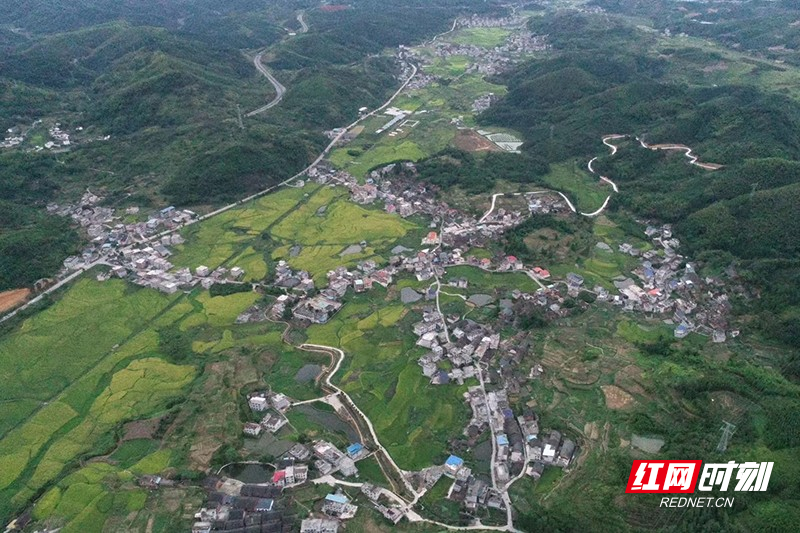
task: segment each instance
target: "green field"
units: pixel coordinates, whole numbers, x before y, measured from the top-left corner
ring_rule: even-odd
[[[511,34],[510,30],[502,28],[484,28],[477,27],[473,28],[467,28],[459,30],[450,36],[447,40],[454,43],[479,46],[486,48],[493,48],[504,43]]]
[[[390,118],[384,115],[366,121],[364,131],[353,141],[346,146],[333,151],[330,159],[335,165],[359,178],[364,177],[368,170],[377,166],[400,160],[417,161],[441,151],[451,144],[457,131],[451,120],[459,116],[465,125],[472,127],[476,125],[472,105],[478,97],[491,93],[501,96],[506,93],[506,87],[487,82],[481,74],[464,74],[469,63],[468,58],[455,56],[447,58],[437,58],[432,66],[425,68],[425,72],[451,79],[447,84],[434,83],[423,88],[405,91],[393,103],[395,107],[416,112],[407,119],[419,123],[415,126],[399,126],[395,128],[397,135],[391,138],[386,131],[380,134],[374,133]]]
[[[533,293],[539,288],[538,284],[525,274],[518,272],[495,273],[485,271],[479,268],[471,266],[455,266],[447,269],[447,274],[444,280],[448,280],[452,278],[466,278],[469,282],[468,290],[469,294],[475,294],[484,291],[491,293],[496,290],[502,298],[515,289],[525,292]],[[451,286],[443,289],[447,292],[455,292]]]
[[[425,467],[444,459],[447,439],[459,434],[468,414],[461,395],[467,387],[450,386],[442,387],[430,385],[419,369],[415,360],[425,352],[414,346],[415,339],[409,330],[412,316],[394,298],[386,301],[384,291],[374,289],[371,294],[357,295],[327,324],[308,328],[309,342],[341,347],[348,355],[335,379],[371,419],[382,442],[403,469],[413,469]]]
[[[600,208],[608,195],[613,195],[613,191],[610,186],[601,181],[585,170],[585,162],[580,160],[551,164],[551,172],[542,177],[543,181],[553,188],[564,193],[570,197],[579,212],[591,213]]]
[[[349,154],[347,149],[342,148],[335,150],[331,157],[332,162],[355,176],[363,176],[372,168],[389,162],[403,160],[416,161],[423,158],[427,155],[416,143],[408,140],[398,140],[394,142],[382,143],[368,150],[361,155],[356,157]]]
[[[82,280],[74,284],[56,304],[22,323],[18,328],[0,340],[0,363],[10,375],[16,374],[19,379],[3,388],[5,399],[12,403],[19,398],[37,400],[36,411],[3,410],[4,427],[12,428],[0,439],[0,512],[4,515],[59,475],[63,468],[80,454],[107,444],[108,432],[122,420],[143,415],[159,407],[168,398],[173,397],[192,379],[194,368],[171,365],[160,359],[142,357],[157,354],[157,335],[147,328],[176,303],[176,296],[168,297],[154,291],[130,286],[121,281],[98,282]]]

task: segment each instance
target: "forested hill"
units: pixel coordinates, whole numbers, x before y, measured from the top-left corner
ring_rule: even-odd
[[[15,189],[21,179],[30,183],[17,194],[4,197],[0,227],[0,289],[21,286],[55,273],[65,256],[74,251],[79,238],[64,220],[53,220],[43,212],[47,202],[74,200],[88,187],[103,193],[113,205],[136,205],[146,209],[173,204],[205,209],[235,200],[279,182],[299,171],[317,156],[327,141],[322,132],[352,122],[361,106],[377,107],[398,87],[398,69],[392,57],[381,54],[388,47],[421,41],[449,28],[458,13],[501,9],[499,1],[477,3],[474,8],[459,0],[352,1],[343,10],[323,9],[317,0],[232,0],[228,1],[192,0],[119,2],[115,0],[24,0],[4,6],[0,13],[0,127],[26,133],[22,147],[0,152],[0,190]],[[266,49],[264,60],[288,91],[280,105],[250,118],[246,113],[265,104],[274,96],[274,89],[252,64],[254,54]],[[70,148],[56,152],[35,149],[49,140],[48,128],[57,123],[73,136]],[[302,11],[310,30],[302,34],[297,16]]]
[[[614,133],[638,135],[649,143],[677,143],[690,146],[704,161],[726,165],[713,173],[690,165],[681,153],[652,152],[629,140],[614,158],[601,157],[596,168],[616,181],[622,191],[611,203],[612,208],[626,210],[639,217],[676,223],[678,235],[695,256],[702,258],[707,269],[718,272],[732,265],[754,291],[739,303],[740,312],[757,316],[751,323],[774,338],[796,346],[800,339],[800,230],[797,204],[800,184],[800,99],[775,78],[795,80],[793,67],[777,65],[762,58],[746,56],[725,48],[724,41],[714,47],[687,37],[677,39],[640,28],[639,22],[607,14],[559,13],[532,20],[532,30],[551,34],[555,51],[550,57],[526,63],[501,79],[510,86],[507,96],[480,117],[485,124],[508,126],[525,132],[526,150],[553,163],[572,158],[585,159],[606,154],[600,137]],[[752,72],[746,78],[729,71],[734,59]],[[653,2],[665,9],[668,2]]]
[[[794,0],[753,0],[745,2],[714,2],[708,5],[697,2],[671,2],[644,0],[594,0],[590,3],[615,14],[632,15],[649,19],[656,29],[669,29],[673,34],[686,33],[698,37],[713,39],[733,48],[757,53],[765,58],[782,61],[800,66],[800,25],[794,23],[800,18],[800,4]]]
[[[0,13],[0,25],[11,26],[28,35],[43,35],[60,33],[118,21],[123,21],[135,26],[161,27],[176,33],[219,45],[223,43],[231,47],[240,48],[263,46],[280,38],[284,33],[278,24],[282,19],[291,17],[294,10],[311,3],[291,0],[281,0],[266,2],[251,0],[228,0],[221,2],[210,0],[173,0],[166,2],[155,0],[138,0],[134,2],[122,2],[114,0],[24,0],[11,3]]]

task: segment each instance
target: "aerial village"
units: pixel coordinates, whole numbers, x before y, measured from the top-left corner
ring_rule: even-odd
[[[411,178],[415,170],[413,163],[403,163],[400,174],[395,164],[373,171],[362,185],[352,176],[324,164],[312,169],[307,176],[319,183],[349,188],[352,201],[362,204],[382,203],[385,211],[404,217],[423,215],[432,221],[417,250],[397,245],[385,266],[370,260],[359,262],[355,268],[339,267],[327,273],[326,280],[313,280],[308,272],[293,270],[287,261],[278,262],[271,285],[280,293],[268,307],[255,306],[241,314],[237,322],[289,319],[296,326],[325,323],[341,308],[350,289],[355,293],[371,290],[376,283],[386,288],[400,275],[432,282],[423,292],[405,286],[399,293],[404,305],[421,304],[422,320],[412,325],[417,344],[427,352],[419,358],[420,371],[435,387],[473,383],[463,397],[473,413],[460,439],[451,442],[447,461],[407,475],[407,482],[424,492],[444,476],[453,480],[446,498],[459,502],[467,513],[483,508],[505,510],[504,488],[523,475],[538,479],[547,467],[569,469],[579,451],[579,444],[564,435],[561,428],[540,428],[538,415],[533,409],[513,410],[507,400],[528,380],[535,379],[546,370],[536,363],[528,375],[518,367],[531,347],[516,337],[503,339],[498,330],[527,306],[539,306],[551,318],[567,317],[573,310],[562,304],[584,291],[596,296],[595,304],[615,305],[626,311],[661,317],[675,326],[674,333],[679,339],[694,330],[721,342],[738,332],[727,330],[728,298],[714,279],[700,279],[692,264],[676,252],[680,245],[668,226],[647,226],[645,233],[655,247],[645,252],[623,242],[616,251],[599,242],[604,251],[637,257],[640,263],[631,276],[614,281],[618,294],[600,286],[588,288],[580,274],[570,273],[562,280],[554,280],[543,265],[526,265],[513,255],[479,259],[463,251],[486,245],[527,218],[542,213],[567,213],[565,201],[558,193],[522,195],[527,210],[494,209],[480,218],[458,211],[437,198],[435,190]],[[239,283],[244,273],[239,267],[176,269],[169,263],[170,247],[183,241],[177,230],[197,216],[190,211],[164,208],[142,222],[122,224],[114,209],[101,206],[102,198],[87,191],[79,205],[47,206],[51,212],[74,218],[93,239],[82,255],[65,260],[67,270],[100,263],[111,268],[98,279],[116,276],[168,293],[221,283]],[[282,461],[271,484],[250,485],[223,478],[211,489],[208,505],[198,513],[194,532],[254,527],[258,531],[280,530],[283,514],[272,507],[284,489],[335,475],[357,479],[357,462],[371,453],[357,441],[341,451],[329,442],[319,441],[294,447]],[[499,303],[498,325],[483,324],[455,315],[445,315],[438,310],[438,295],[448,287],[466,289],[470,284],[466,278],[447,277],[448,266],[468,265],[491,272],[520,271],[540,286],[533,294],[515,290]],[[254,420],[244,423],[241,431],[251,439],[279,431],[287,422],[286,415],[294,401],[277,391],[266,391],[247,398]],[[339,524],[354,516],[358,508],[343,492],[331,492],[316,515],[302,522],[302,531],[336,531]],[[492,442],[491,481],[474,474],[458,454],[489,434]],[[385,489],[367,488],[372,506],[394,524],[412,511]],[[494,302],[492,295],[474,294],[467,301],[479,308]],[[139,214],[130,207],[125,215]]]
[[[657,248],[644,252],[623,243],[616,252],[640,258],[641,264],[632,272],[638,281],[626,277],[615,282],[619,295],[601,287],[587,288],[582,277],[571,272],[564,280],[553,281],[546,268],[527,266],[511,255],[493,259],[464,257],[462,250],[491,239],[538,212],[565,212],[566,207],[560,195],[539,195],[528,199],[528,212],[505,212],[502,208],[479,221],[440,202],[424,185],[398,179],[391,165],[372,173],[363,186],[347,174],[323,165],[309,172],[309,177],[323,183],[348,186],[352,200],[361,203],[383,202],[384,208],[403,216],[427,214],[442,232],[430,231],[422,240],[418,251],[398,246],[383,269],[372,260],[360,262],[355,269],[338,268],[328,273],[325,287],[312,296],[307,296],[316,285],[307,272],[294,270],[284,261],[278,262],[274,285],[284,290],[269,308],[252,308],[243,313],[239,321],[290,320],[297,326],[327,322],[340,308],[349,289],[356,293],[370,290],[376,283],[386,287],[398,276],[413,275],[419,281],[432,280],[429,288],[422,292],[406,287],[399,292],[403,304],[421,304],[422,320],[412,325],[419,346],[427,351],[419,360],[420,371],[436,386],[460,385],[477,379],[480,384],[470,386],[463,398],[473,412],[460,440],[452,441],[446,462],[404,475],[418,491],[428,490],[444,476],[453,480],[446,497],[461,504],[466,513],[482,508],[505,510],[503,491],[514,480],[526,475],[538,479],[547,468],[569,469],[580,451],[578,443],[563,434],[561,428],[541,428],[539,415],[531,408],[515,411],[508,402],[509,395],[517,393],[526,381],[539,377],[546,369],[535,363],[529,374],[521,371],[518,364],[530,351],[529,341],[501,337],[498,328],[454,315],[444,315],[436,309],[437,294],[448,287],[469,288],[466,278],[447,278],[447,267],[467,264],[490,271],[519,271],[538,281],[540,288],[532,294],[516,290],[499,303],[500,321],[511,320],[523,306],[541,306],[552,318],[565,317],[572,311],[562,305],[565,299],[584,291],[594,294],[598,301],[630,311],[662,316],[675,325],[676,338],[691,330],[713,335],[714,341],[724,341],[728,303],[724,293],[715,293],[714,280],[702,280],[675,250],[681,244],[672,237],[670,226],[647,227],[646,234]],[[333,474],[358,481],[358,462],[372,453],[357,441],[341,451],[329,442],[317,441],[291,448],[269,486],[284,489],[315,480],[326,483]],[[243,433],[257,439],[263,432],[275,433],[288,422],[284,413],[293,406],[293,400],[278,392],[254,393],[247,399],[254,419],[244,424]],[[338,525],[354,516],[358,508],[341,490],[325,496],[318,513],[302,522],[302,531],[337,531]],[[412,511],[390,492],[365,483],[359,489],[388,521],[395,523]],[[493,448],[491,481],[475,475],[458,454],[478,442],[488,431]],[[250,503],[239,492],[222,509],[233,513],[237,524],[246,519],[248,510],[235,507]],[[224,513],[213,520],[202,514],[195,531],[221,530]],[[472,295],[468,302],[478,307],[492,303],[492,295]],[[245,486],[226,479],[221,486]],[[413,165],[406,162],[405,169],[411,172]]]
[[[720,281],[699,276],[694,265],[676,251],[681,246],[668,226],[647,226],[644,234],[654,246],[646,251],[624,242],[615,250],[603,242],[596,243],[600,251],[634,257],[640,262],[630,275],[613,280],[617,293],[603,286],[587,287],[584,278],[575,272],[554,280],[545,265],[527,265],[512,255],[477,258],[466,251],[485,247],[533,215],[571,213],[566,197],[552,190],[517,194],[521,208],[493,207],[480,218],[451,207],[438,196],[436,188],[417,180],[414,163],[394,163],[372,171],[363,182],[324,161],[310,169],[305,177],[323,185],[347,187],[352,201],[362,205],[377,204],[388,213],[402,217],[421,216],[430,220],[429,230],[416,249],[396,245],[385,265],[368,260],[330,270],[324,279],[313,279],[308,272],[291,268],[291,259],[278,261],[271,280],[252,283],[253,290],[269,289],[274,298],[266,298],[238,316],[237,322],[285,321],[297,327],[326,323],[342,308],[349,292],[358,293],[392,285],[396,278],[412,276],[419,282],[431,281],[427,289],[402,288],[400,302],[417,307],[423,318],[412,326],[417,345],[426,351],[418,360],[419,370],[437,388],[469,384],[463,400],[473,413],[460,438],[450,441],[444,463],[404,474],[406,482],[420,492],[432,488],[442,477],[452,480],[446,498],[459,503],[466,514],[481,509],[507,510],[507,486],[524,475],[539,479],[547,468],[569,469],[580,454],[580,444],[564,435],[564,428],[540,427],[540,418],[532,408],[513,409],[508,400],[528,381],[537,379],[547,370],[536,362],[529,372],[520,370],[520,362],[530,354],[530,341],[521,334],[504,339],[500,331],[526,309],[539,308],[549,319],[565,318],[576,309],[564,303],[583,293],[592,294],[594,303],[578,298],[578,306],[610,305],[632,313],[641,313],[673,325],[676,339],[697,331],[720,343],[739,332],[727,330],[730,304]],[[341,450],[328,441],[296,444],[276,462],[271,482],[252,484],[214,475],[206,481],[207,504],[195,514],[193,533],[217,531],[282,531],[289,521],[280,502],[284,491],[309,483],[336,485],[336,479],[349,479],[350,485],[332,490],[301,523],[300,530],[307,533],[334,533],[360,510],[354,500],[365,501],[393,525],[414,512],[408,502],[386,489],[358,480],[358,462],[376,452],[358,441]],[[104,198],[87,191],[76,205],[47,205],[48,212],[74,219],[92,240],[80,255],[66,259],[60,277],[100,264],[110,268],[97,279],[122,278],[169,294],[217,284],[242,284],[245,272],[235,265],[213,269],[202,264],[177,269],[169,260],[172,246],[183,244],[179,229],[198,220],[194,212],[169,207],[144,215],[136,206],[119,210],[101,205]],[[520,272],[540,287],[532,293],[515,290],[498,302],[497,324],[482,324],[463,316],[443,314],[438,299],[448,288],[469,289],[468,279],[446,275],[449,267],[466,265],[489,272]],[[545,49],[546,39],[520,31],[495,50],[442,43],[436,45],[436,55],[467,54],[480,72],[492,73],[508,66],[518,52]],[[269,390],[249,394],[247,402],[252,416],[241,427],[246,438],[259,439],[278,432],[288,423],[286,415],[296,402],[279,391]],[[473,473],[460,454],[488,436],[492,444],[491,479]],[[408,113],[390,107],[380,134],[408,124]],[[510,25],[514,22],[474,17],[457,22],[463,27]],[[463,298],[474,308],[496,303],[493,295],[475,294]],[[401,46],[398,53],[408,71],[412,61],[427,61]],[[472,104],[478,111],[488,108],[495,99],[489,94]],[[170,481],[149,477],[140,481],[153,490]],[[69,140],[58,129],[50,132],[62,145]],[[432,80],[424,74],[415,83]],[[352,243],[360,249],[368,243]],[[505,139],[515,149],[515,141]]]
[[[73,135],[62,129],[62,124],[58,122],[53,123],[47,128],[47,132],[49,139],[42,144],[24,144],[31,131],[42,125],[43,121],[40,119],[27,126],[15,126],[7,129],[5,137],[0,142],[0,149],[23,148],[30,152],[41,152],[45,150],[56,153],[68,151],[75,142],[74,135],[77,134],[82,142],[89,142],[106,140],[110,139],[110,135],[97,137],[87,137],[82,126],[75,127]]]

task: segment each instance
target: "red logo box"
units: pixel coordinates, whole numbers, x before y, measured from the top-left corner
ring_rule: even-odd
[[[643,460],[634,460],[626,489],[628,494],[645,493],[686,494],[693,493],[700,473],[702,460],[663,460],[659,461]]]

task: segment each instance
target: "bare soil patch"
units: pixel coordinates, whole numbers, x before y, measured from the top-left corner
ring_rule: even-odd
[[[628,409],[634,405],[635,401],[633,397],[622,389],[614,385],[603,385],[601,388],[605,396],[606,404],[609,409],[618,410]]]
[[[645,394],[645,390],[642,384],[643,377],[642,370],[638,367],[634,365],[628,365],[617,373],[614,381],[617,386],[632,394],[643,395]]]
[[[123,434],[122,441],[125,441],[139,439],[152,439],[158,429],[161,417],[152,419],[133,421],[125,424],[123,427]]]
[[[501,151],[501,149],[493,143],[472,130],[460,130],[453,141],[456,147],[462,150],[470,152],[495,151]]]
[[[30,289],[22,288],[23,289],[18,289],[0,292],[0,312],[4,312],[12,309],[26,300],[31,293]]]

